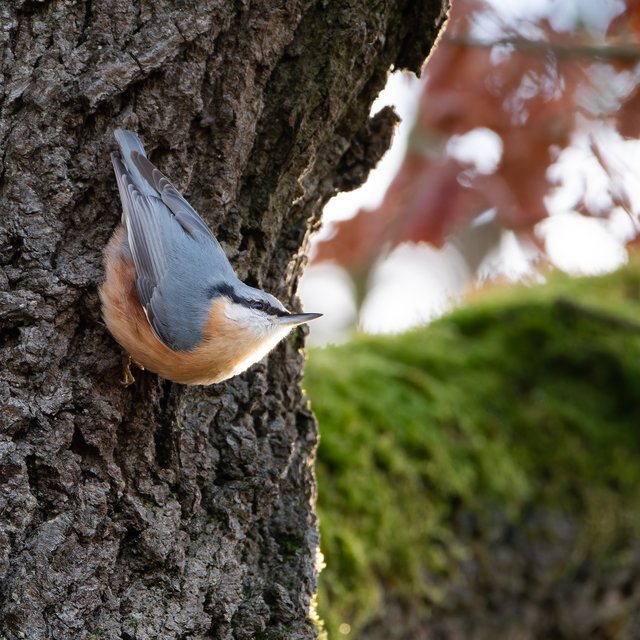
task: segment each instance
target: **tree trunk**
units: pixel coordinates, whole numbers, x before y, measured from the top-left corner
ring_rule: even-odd
[[[0,577],[0,637],[38,639],[93,638],[312,638],[317,634],[310,613],[316,575],[314,564],[318,538],[313,508],[315,490],[312,465],[318,430],[300,388],[302,331],[285,341],[267,360],[227,383],[208,387],[183,387],[141,371],[131,388],[119,385],[121,350],[102,326],[96,289],[102,278],[102,250],[119,219],[120,207],[109,159],[116,126],[139,131],[150,155],[211,225],[241,277],[296,307],[294,292],[305,261],[306,238],[319,225],[320,206],[337,190],[357,186],[388,145],[396,117],[389,108],[368,121],[369,108],[392,65],[418,71],[443,22],[445,0],[395,0],[195,2],[114,0],[74,2],[26,0],[0,4],[0,187],[2,211],[0,234]]]

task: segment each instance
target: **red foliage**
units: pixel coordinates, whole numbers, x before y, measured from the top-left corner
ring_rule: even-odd
[[[426,241],[439,245],[448,233],[490,207],[495,207],[498,219],[505,228],[527,232],[548,215],[544,200],[552,187],[547,172],[560,150],[568,146],[577,126],[577,113],[584,118],[597,117],[583,108],[579,112],[577,97],[593,84],[590,75],[593,63],[600,60],[602,43],[593,43],[585,32],[559,33],[545,19],[531,26],[538,35],[536,41],[525,39],[513,25],[508,25],[481,0],[457,0],[444,38],[426,65],[427,80],[420,100],[418,116],[407,154],[379,209],[359,212],[354,218],[337,223],[335,236],[319,245],[316,261],[333,259],[354,271],[367,270],[383,249],[405,241]],[[484,174],[446,154],[446,144],[450,137],[467,133],[479,127],[490,129],[500,137],[504,150],[495,171]],[[620,47],[619,59],[611,48],[602,51],[608,62],[620,70],[636,65],[640,52],[635,46],[640,39],[640,3],[628,0],[628,10],[609,25],[610,44]],[[640,126],[640,89],[621,97],[622,108],[604,117],[616,117],[621,134],[636,137]],[[502,33],[498,42],[475,41],[471,33],[479,17],[492,20]]]

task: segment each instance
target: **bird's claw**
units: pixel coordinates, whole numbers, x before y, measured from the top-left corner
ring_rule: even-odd
[[[133,361],[130,355],[128,355],[123,357],[123,363],[122,378],[119,382],[124,386],[128,386],[134,383],[135,379],[131,371],[131,365]]]

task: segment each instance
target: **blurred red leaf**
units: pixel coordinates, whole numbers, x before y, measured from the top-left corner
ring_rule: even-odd
[[[634,90],[629,96],[621,105],[615,115],[616,123],[618,130],[623,137],[628,138],[636,138],[640,129],[640,87],[636,86]]]
[[[427,78],[420,101],[417,118],[407,154],[382,203],[375,211],[360,211],[354,218],[335,224],[336,232],[332,238],[319,244],[316,261],[334,259],[353,271],[365,271],[374,263],[381,251],[407,241],[425,241],[438,245],[451,232],[488,208],[495,208],[498,221],[507,228],[530,234],[535,224],[548,215],[544,200],[552,186],[549,181],[548,170],[560,150],[567,147],[576,128],[577,114],[576,97],[592,86],[591,70],[597,50],[581,31],[560,33],[553,30],[548,21],[542,20],[535,25],[536,41],[526,40],[515,30],[509,30],[483,0],[457,0],[443,39],[426,66]],[[502,142],[502,156],[494,171],[482,173],[473,166],[460,163],[446,153],[447,142],[452,136],[465,134],[480,127],[494,131]],[[619,127],[627,135],[637,135],[640,123],[640,91],[633,92],[618,114]],[[640,3],[629,1],[626,14],[613,21],[608,30],[620,36],[630,32],[636,42],[640,36]],[[471,34],[481,15],[503,29],[504,35],[496,46],[472,39]],[[633,60],[633,49],[626,48],[622,57],[626,60]],[[616,56],[607,49],[606,57]]]
[[[637,0],[625,0],[625,10],[617,15],[610,23],[606,32],[608,39],[614,41],[620,41],[626,43],[634,42],[635,43],[640,43],[640,2]]]

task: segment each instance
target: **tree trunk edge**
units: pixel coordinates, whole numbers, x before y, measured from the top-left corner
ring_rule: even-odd
[[[318,429],[299,387],[304,332],[295,333],[263,363],[227,383],[210,388],[182,388],[140,371],[132,388],[119,386],[121,351],[101,325],[96,288],[102,277],[101,253],[121,214],[108,160],[116,125],[138,130],[152,157],[214,228],[241,277],[295,304],[294,291],[305,263],[304,246],[310,230],[319,226],[320,207],[340,187],[354,187],[381,155],[394,127],[371,133],[367,114],[390,66],[406,64],[417,71],[446,15],[440,2],[383,1],[374,16],[368,3],[269,2],[238,5],[213,1],[138,5],[127,0],[69,4],[55,0],[0,7],[4,30],[0,32],[0,196],[2,203],[0,238],[0,430],[0,638],[312,638],[317,634],[308,612],[315,588],[318,535],[313,508],[315,481],[312,468]]]

